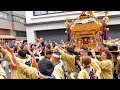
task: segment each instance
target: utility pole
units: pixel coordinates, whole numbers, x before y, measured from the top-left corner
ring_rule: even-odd
[[[10,35],[13,35],[13,31],[14,27],[13,23],[13,19],[12,14],[13,16],[13,11],[10,11],[10,16],[11,24]]]

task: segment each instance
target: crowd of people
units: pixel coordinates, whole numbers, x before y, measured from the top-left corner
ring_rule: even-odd
[[[89,50],[88,48],[84,46],[80,48],[76,53],[75,50],[75,46],[70,46],[64,43],[64,42],[61,44],[57,44],[56,42],[50,43],[44,43],[43,37],[39,39],[38,40],[37,38],[35,43],[27,44],[22,44],[21,42],[17,43],[13,42],[11,43],[7,43],[3,46],[0,46],[0,79],[7,79],[7,74],[6,74],[3,62],[5,61],[9,63],[9,67],[11,72],[11,74],[10,78],[13,79],[119,79],[119,67],[117,67],[117,69],[118,73],[116,75],[115,70],[116,72],[115,67],[114,58],[108,47],[104,46],[101,50],[99,55],[96,55],[95,51],[93,50],[91,50],[91,55],[88,54]]]

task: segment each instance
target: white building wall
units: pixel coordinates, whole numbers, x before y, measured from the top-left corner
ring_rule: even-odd
[[[27,26],[27,29],[32,30],[38,31],[42,30],[46,30],[57,29],[65,28],[64,22],[60,22],[62,23],[53,23],[45,24],[37,25]]]
[[[32,23],[31,19],[33,16],[33,11],[25,11],[26,19],[26,23]]]
[[[45,22],[54,21],[65,20],[66,18],[73,19],[79,16],[80,15],[80,11],[74,11],[74,13],[72,12],[59,13],[53,14],[44,15],[38,16],[33,16],[33,11],[26,11],[26,22],[28,23],[32,23]]]
[[[26,27],[26,32],[28,44],[30,43],[34,43],[35,41],[35,34],[34,29],[30,29],[29,27]]]
[[[52,14],[37,16],[33,16],[33,11],[26,11],[26,23],[29,23],[27,24],[32,23],[45,22],[54,21],[65,20],[67,18],[71,19],[75,19],[76,18],[80,15],[81,11],[76,11],[61,13]],[[120,11],[110,11],[108,15],[108,16],[115,15],[120,15]],[[95,12],[95,16],[99,16],[97,17],[101,16],[104,16],[104,14],[100,12]]]
[[[114,18],[110,18],[109,23],[108,21],[108,25],[113,25],[120,24],[120,17],[116,17]]]

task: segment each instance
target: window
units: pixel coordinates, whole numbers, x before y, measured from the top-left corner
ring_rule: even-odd
[[[5,19],[9,19],[9,14],[1,11],[0,14],[0,18]]]
[[[25,23],[25,19],[21,17],[15,16],[13,16],[13,21],[21,23]]]
[[[25,23],[25,20],[24,19],[20,19],[21,24],[22,23]]]
[[[47,14],[47,11],[40,11],[41,13],[39,14],[43,15]]]
[[[3,18],[3,14],[4,13],[0,12],[0,18]]]
[[[40,15],[44,15],[47,14],[47,11],[34,11],[34,15],[36,16]]]
[[[19,37],[26,37],[26,32],[24,31],[16,31],[16,36]]]
[[[34,11],[34,15],[40,15],[42,13],[39,11]]]
[[[51,14],[52,14],[64,12],[66,11],[33,11],[33,15],[36,16],[44,15]]]
[[[52,14],[56,12],[54,11],[48,11],[48,14]]]
[[[3,16],[3,18],[7,19],[8,17],[8,15],[4,13]]]

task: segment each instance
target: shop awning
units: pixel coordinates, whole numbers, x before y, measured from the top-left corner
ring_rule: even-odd
[[[16,40],[16,37],[11,35],[0,35],[0,39],[3,40]]]

